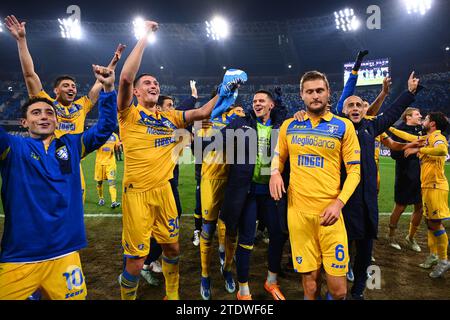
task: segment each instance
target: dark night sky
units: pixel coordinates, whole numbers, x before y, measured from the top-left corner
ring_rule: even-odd
[[[72,4],[80,6],[82,13],[82,19],[89,21],[116,22],[128,22],[138,14],[162,22],[201,22],[216,13],[220,13],[233,21],[249,21],[282,20],[326,15],[347,6],[351,6],[362,11],[369,5],[376,4],[386,11],[396,9],[402,10],[404,0],[344,0],[322,1],[276,0],[269,1],[265,0],[242,0],[238,1],[220,0],[125,0],[121,6],[119,1],[91,0],[32,1],[2,0],[0,4],[0,17],[12,13],[25,19],[53,19],[64,15],[66,7]],[[449,0],[434,0],[434,7],[438,7],[437,2],[449,3]],[[435,14],[448,14],[448,11],[435,9]]]

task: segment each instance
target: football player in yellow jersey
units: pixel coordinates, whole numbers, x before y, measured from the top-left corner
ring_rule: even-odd
[[[137,76],[149,35],[158,29],[158,23],[146,20],[144,33],[126,60],[120,76],[118,99],[118,113],[120,134],[124,148],[125,161],[122,198],[123,214],[123,223],[122,244],[126,261],[125,268],[119,278],[122,299],[135,300],[138,286],[140,271],[149,252],[150,237],[154,237],[163,248],[162,266],[166,288],[166,298],[170,300],[179,299],[179,256],[180,252],[178,240],[179,230],[179,221],[175,202],[169,181],[172,177],[174,168],[180,151],[175,140],[177,129],[186,127],[191,122],[208,118],[219,98],[217,95],[202,107],[184,112],[175,110],[160,113],[156,107],[160,92],[160,87],[156,78],[149,74]],[[233,78],[236,82],[225,83],[227,88],[240,83],[238,71]],[[188,135],[184,142],[189,143],[191,134],[185,131]],[[133,104],[133,95],[137,100],[137,105]]]
[[[290,180],[288,192],[288,223],[294,268],[301,273],[305,299],[315,299],[320,295],[319,285],[320,271],[322,264],[325,270],[329,293],[328,297],[334,299],[344,299],[347,293],[346,274],[349,260],[347,242],[347,236],[341,210],[360,182],[360,148],[353,124],[349,120],[334,115],[326,110],[330,95],[330,89],[326,75],[313,70],[304,74],[300,82],[300,94],[307,108],[307,113],[303,123],[292,119],[286,120],[281,127],[275,156],[272,162],[272,174],[270,182],[270,193],[275,200],[279,200],[285,191],[283,180],[281,176],[286,160],[290,158]],[[343,162],[347,172],[347,177],[341,190],[341,166]]]
[[[97,100],[102,87],[101,83],[97,80],[91,89],[88,95],[80,98],[76,100],[77,93],[77,89],[74,77],[66,75],[58,77],[54,83],[54,90],[55,98],[50,97],[48,93],[44,91],[41,81],[34,69],[34,65],[32,57],[28,49],[26,35],[25,22],[19,22],[14,15],[5,17],[5,24],[12,35],[17,41],[19,56],[23,74],[28,92],[30,98],[37,97],[46,98],[53,102],[57,113],[58,127],[55,132],[56,136],[59,137],[65,134],[76,134],[84,132],[84,124],[87,114],[91,111]],[[114,71],[120,58],[125,46],[119,45],[116,50],[115,55],[107,67]],[[83,203],[85,198],[85,182],[83,172],[84,171],[80,170],[83,195]]]
[[[223,157],[223,153],[213,150],[204,155],[202,165],[200,189],[201,204],[202,210],[202,224],[200,240],[201,268],[201,279],[200,292],[203,300],[211,300],[211,294],[210,265],[212,250],[212,243],[217,223],[219,242],[219,251],[221,270],[231,271],[231,265],[236,247],[236,238],[226,241],[225,232],[225,224],[219,217],[219,212],[222,205],[228,174],[228,167]],[[231,106],[231,108],[218,117],[211,120],[211,128],[203,129],[198,136],[211,138],[216,134],[221,134],[220,130],[230,123],[234,118],[246,116],[241,106]],[[230,293],[235,292],[235,284],[230,274],[226,282],[226,290]],[[229,259],[225,260],[226,255]]]
[[[405,157],[417,153],[420,160],[422,197],[425,218],[429,229],[428,234],[428,243],[430,250],[430,255],[427,259],[424,264],[433,265],[432,261],[438,260],[437,264],[429,275],[433,278],[441,277],[450,267],[447,256],[448,244],[448,237],[442,221],[450,219],[450,214],[448,204],[448,198],[449,186],[445,174],[445,163],[448,152],[448,142],[446,138],[442,133],[448,128],[449,124],[448,120],[442,112],[430,112],[426,117],[422,125],[427,133],[426,141],[422,138],[416,141],[417,146],[405,150]]]
[[[105,144],[97,150],[96,154],[95,171],[95,179],[97,182],[97,191],[99,199],[98,205],[103,206],[105,203],[103,195],[103,180],[108,180],[109,189],[111,200],[111,208],[115,208],[120,206],[120,202],[117,202],[116,175],[116,161],[114,151],[119,145],[119,138],[117,134],[113,133]]]

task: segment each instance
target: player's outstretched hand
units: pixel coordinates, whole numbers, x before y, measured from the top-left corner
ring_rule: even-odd
[[[158,30],[159,26],[157,22],[153,21],[145,21],[145,26],[146,34],[148,35],[152,32],[156,32]]]
[[[283,193],[286,193],[283,180],[281,175],[279,171],[277,169],[276,171],[272,173],[269,185],[270,193],[273,199],[277,201],[281,199],[283,195]]]
[[[359,51],[352,70],[357,71],[359,71],[362,62],[364,58],[369,52],[368,50],[363,50],[365,51]]]
[[[17,18],[13,15],[12,15],[5,17],[5,24],[7,28],[15,39],[18,40],[22,39],[26,37],[26,31],[25,26],[26,22],[19,22]]]
[[[386,77],[383,79],[382,90],[382,91],[386,96],[389,95],[391,86],[392,85],[392,81],[390,77]]]
[[[115,66],[121,58],[122,54],[126,47],[127,46],[123,44],[119,44],[116,49],[114,56],[110,64],[110,66]]]
[[[114,90],[114,86],[115,76],[114,70],[111,69],[103,66],[96,65],[92,65],[94,73],[94,74],[97,79],[103,85],[105,92],[109,92]]]
[[[408,80],[408,91],[409,91],[413,94],[415,94],[419,85],[419,79],[414,77],[415,73],[413,70]]]
[[[338,199],[335,200],[335,201],[326,208],[320,216],[321,220],[321,225],[324,226],[330,226],[337,222],[341,213],[341,209],[343,208],[344,204]]]
[[[190,80],[191,95],[196,98],[198,98],[198,94],[196,86],[196,81],[194,80]]]

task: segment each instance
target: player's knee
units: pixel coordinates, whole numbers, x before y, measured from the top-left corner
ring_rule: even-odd
[[[128,258],[126,262],[126,271],[132,275],[139,275],[141,270],[143,267],[145,261],[145,257],[141,258]]]
[[[308,279],[310,280],[303,281],[303,285],[305,293],[310,296],[311,296],[315,295],[318,289],[318,286],[316,281],[312,279]]]
[[[178,244],[178,243],[174,244],[169,244],[163,245],[163,255],[168,258],[170,259],[178,257],[180,254],[180,248]]]
[[[210,221],[206,222],[203,222],[202,227],[201,236],[204,240],[208,241],[212,241],[216,227],[216,222],[214,221]]]
[[[347,294],[347,290],[346,286],[338,286],[340,287],[330,288],[329,287],[329,292],[334,300],[341,300],[345,299]]]

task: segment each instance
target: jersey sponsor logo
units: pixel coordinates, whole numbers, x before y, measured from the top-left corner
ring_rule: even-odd
[[[70,132],[71,131],[75,131],[75,125],[74,123],[60,122],[59,121],[58,128],[58,129],[62,131],[66,131]]]
[[[301,256],[297,256],[299,257],[296,257],[296,262],[299,264],[301,264],[303,260]]]
[[[40,160],[40,157],[33,152],[32,151],[30,155],[31,157],[32,158],[38,161]]]
[[[63,146],[56,150],[56,156],[60,159],[65,161],[69,159],[69,154],[66,146]]]
[[[83,293],[84,291],[84,289],[82,289],[80,290],[72,293],[68,293],[65,295],[65,299],[69,299],[79,295]]]
[[[329,132],[331,134],[336,134],[338,132],[339,128],[339,126],[337,125],[331,124],[327,124],[327,132]]]
[[[142,124],[149,127],[156,127],[165,132],[164,134],[168,134],[167,133],[177,129],[177,127],[168,119],[162,116],[161,115],[161,119],[155,119],[153,116],[149,115],[142,111],[139,113],[141,117],[140,121],[138,122]]]
[[[302,146],[308,146],[319,147],[327,149],[331,149],[334,150],[335,148],[335,142],[331,140],[323,139],[320,138],[316,136],[308,136],[302,137],[297,135],[293,135],[291,140],[291,144],[297,144]]]
[[[293,129],[304,129],[308,127],[305,125],[295,125],[294,124]]]
[[[163,138],[155,139],[155,147],[159,147],[166,146],[170,144],[175,142],[175,139],[172,137],[165,137],[167,138]]]
[[[144,244],[139,244],[138,247],[139,250],[143,250],[144,248]]]
[[[311,154],[307,154],[305,155],[299,155],[298,158],[298,165],[301,166],[311,168],[323,168],[324,166],[324,158],[320,156]]]
[[[333,263],[332,263],[331,267],[333,268],[340,269],[345,269],[346,265],[346,264],[341,265]]]
[[[103,149],[102,147],[102,151],[107,152],[111,151],[112,150],[108,147],[104,147]]]

